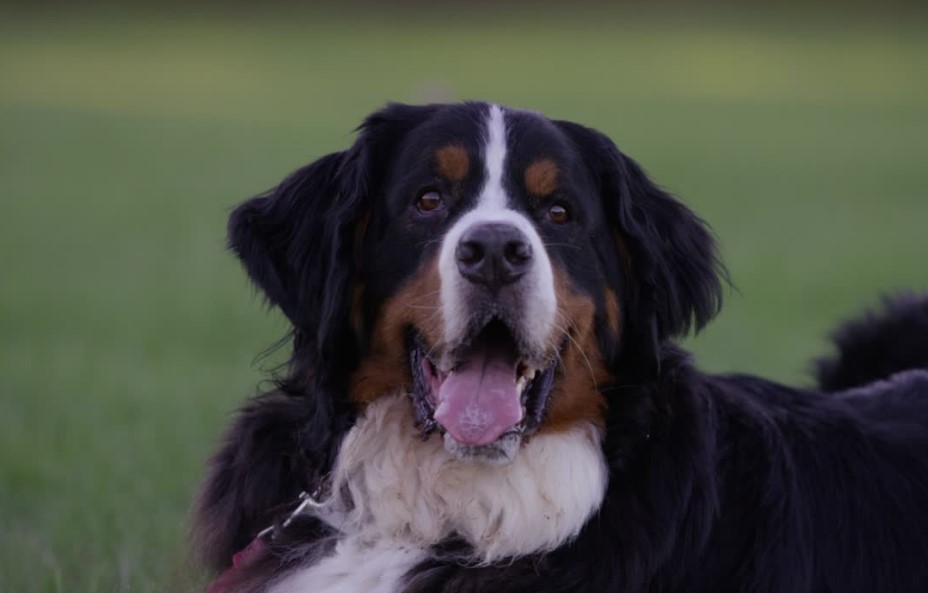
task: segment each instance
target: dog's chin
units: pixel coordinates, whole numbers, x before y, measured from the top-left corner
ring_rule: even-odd
[[[461,462],[480,463],[487,465],[505,465],[511,463],[515,458],[522,444],[523,438],[522,433],[514,431],[504,434],[491,444],[479,446],[468,445],[457,441],[448,431],[443,431],[443,441],[445,449]]]
[[[554,380],[558,351],[536,355],[522,347],[507,325],[497,320],[493,320],[471,334],[449,353],[441,354],[439,348],[426,344],[419,334],[414,333],[409,341],[410,359],[413,384],[411,395],[417,422],[425,439],[434,431],[440,433],[447,451],[460,461],[499,465],[507,464],[515,458],[522,444],[543,422]]]

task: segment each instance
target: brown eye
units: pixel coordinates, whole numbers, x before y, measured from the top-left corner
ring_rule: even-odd
[[[566,208],[559,204],[554,204],[547,210],[547,216],[550,221],[556,224],[565,224],[570,220],[570,216]]]
[[[419,211],[425,213],[434,211],[441,207],[442,203],[442,199],[440,193],[436,191],[426,191],[417,198],[416,206]]]

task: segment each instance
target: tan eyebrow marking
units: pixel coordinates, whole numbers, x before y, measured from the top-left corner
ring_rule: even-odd
[[[551,194],[557,189],[559,172],[557,164],[550,158],[545,157],[536,160],[529,165],[525,170],[524,176],[525,186],[529,194],[538,197],[546,196]]]
[[[450,144],[438,149],[435,153],[435,161],[436,169],[439,175],[452,182],[458,182],[463,180],[468,175],[470,164],[470,160],[467,152],[465,148],[458,144]]]

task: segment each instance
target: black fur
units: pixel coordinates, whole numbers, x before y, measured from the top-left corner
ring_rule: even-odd
[[[928,369],[928,350],[925,346],[925,338],[928,334],[928,297],[911,294],[902,294],[884,300],[884,313],[869,312],[858,320],[843,326],[833,335],[838,349],[838,356],[829,358],[823,358],[817,361],[817,374],[821,390],[833,391],[865,385],[874,381],[887,378],[900,371],[919,368]]]
[[[611,480],[601,508],[575,540],[550,553],[483,567],[461,565],[436,549],[432,559],[410,571],[405,593],[523,592],[726,593],[925,593],[928,579],[928,371],[910,370],[928,364],[928,298],[904,297],[891,302],[885,314],[850,324],[836,334],[840,357],[818,364],[822,390],[800,390],[749,376],[718,376],[701,373],[670,339],[702,326],[719,310],[724,276],[710,231],[689,209],[650,182],[639,167],[599,133],[568,122],[555,122],[546,144],[576,166],[571,181],[599,197],[586,232],[565,238],[592,256],[584,260],[552,250],[552,259],[573,257],[573,281],[599,300],[604,284],[620,294],[622,339],[598,332],[603,357],[618,380],[602,389],[608,401],[604,450]],[[355,145],[298,171],[274,190],[239,207],[230,221],[230,243],[253,279],[293,322],[293,355],[288,372],[275,393],[257,398],[240,414],[211,465],[197,511],[198,546],[210,567],[221,568],[301,490],[314,488],[327,470],[355,413],[346,397],[348,375],[365,351],[365,334],[349,324],[350,293],[359,277],[373,282],[365,317],[420,260],[425,239],[396,221],[402,200],[390,192],[414,175],[415,163],[393,170],[407,136],[426,146],[435,130],[462,130],[479,103],[451,108],[390,106],[367,120]],[[318,553],[329,534],[313,521],[300,521],[244,579],[238,590],[257,591],[276,574]],[[552,126],[538,116],[520,116],[526,133]],[[359,223],[367,214],[373,226],[360,248],[355,242]]]
[[[218,568],[226,566],[231,562],[232,554],[245,547],[260,529],[272,523],[284,504],[296,498],[300,491],[306,488],[312,466],[326,461],[317,461],[311,456],[320,454],[305,445],[303,437],[314,423],[314,410],[306,398],[274,393],[256,398],[241,412],[226,436],[220,451],[211,462],[203,490],[198,501],[199,526],[197,546],[203,560],[209,567]]]

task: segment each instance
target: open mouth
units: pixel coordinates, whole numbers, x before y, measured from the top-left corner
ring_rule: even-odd
[[[553,383],[556,359],[538,363],[521,351],[509,327],[498,319],[493,319],[450,355],[436,360],[421,338],[413,336],[411,347],[411,362],[414,384],[412,393],[418,421],[425,437],[435,429],[443,431],[446,447],[460,458],[476,458],[493,462],[507,462],[514,456],[523,438],[535,430],[542,421]]]

